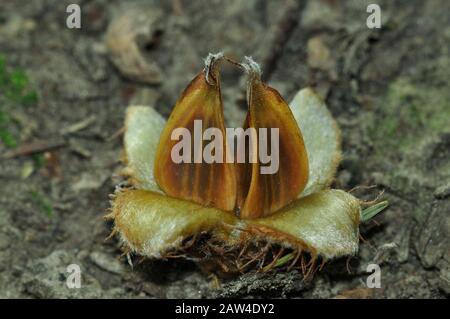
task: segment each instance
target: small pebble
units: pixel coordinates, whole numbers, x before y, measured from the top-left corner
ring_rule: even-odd
[[[104,253],[96,251],[93,251],[89,256],[91,261],[100,268],[106,271],[116,274],[121,274],[124,272],[124,268],[122,264],[115,258],[108,255]]]

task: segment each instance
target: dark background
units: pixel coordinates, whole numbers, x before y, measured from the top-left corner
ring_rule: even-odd
[[[16,0],[0,2],[0,153],[0,297],[225,297],[384,298],[445,298],[450,290],[450,182],[450,53],[450,1],[354,1],[313,0],[295,1],[103,1]],[[207,53],[221,51],[238,60],[248,54],[261,63],[264,78],[289,101],[300,88],[312,85],[326,101],[342,130],[344,157],[336,178],[335,187],[348,190],[359,185],[375,187],[357,192],[360,198],[374,199],[381,190],[392,205],[386,211],[361,229],[364,239],[357,257],[332,262],[309,283],[302,282],[300,273],[249,274],[227,280],[220,280],[202,272],[189,262],[152,262],[133,257],[134,269],[118,257],[121,253],[116,239],[105,241],[112,227],[101,219],[109,205],[108,196],[119,181],[121,141],[120,133],[127,104],[151,105],[167,117],[180,92],[202,68]],[[245,107],[245,82],[238,70],[224,69],[223,93],[227,119]],[[367,263],[380,263],[382,272],[382,289],[365,289]],[[82,288],[71,290],[65,286],[66,266],[78,263],[83,271]],[[66,8],[69,3],[79,3],[82,11],[82,29],[68,29]],[[382,10],[382,28],[370,30],[366,25],[368,3],[378,3]]]

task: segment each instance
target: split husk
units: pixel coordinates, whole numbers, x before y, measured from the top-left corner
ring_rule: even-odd
[[[302,133],[309,164],[308,173],[309,177],[303,192],[290,204],[271,215],[252,219],[240,219],[231,212],[168,196],[162,191],[156,182],[153,170],[157,147],[166,122],[153,108],[144,106],[130,106],[126,113],[126,127],[124,139],[126,167],[123,172],[129,179],[130,188],[117,190],[112,203],[112,210],[108,217],[114,219],[114,233],[118,233],[125,248],[136,254],[152,258],[165,258],[181,256],[219,266],[222,271],[229,272],[256,269],[263,271],[282,266],[299,267],[305,274],[311,274],[319,264],[338,257],[355,254],[358,249],[361,209],[359,200],[345,191],[329,189],[341,157],[339,129],[323,101],[311,89],[307,88],[298,92],[290,104],[290,110]]]

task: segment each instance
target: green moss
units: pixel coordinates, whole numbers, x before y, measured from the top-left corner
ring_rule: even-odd
[[[37,170],[47,165],[47,161],[43,153],[35,153],[37,154],[32,154],[31,156],[33,160],[34,164]]]
[[[31,190],[30,195],[33,201],[38,207],[41,212],[45,213],[48,217],[52,217],[54,216],[54,212],[53,207],[49,199],[44,196],[44,195],[37,191],[32,191]]]
[[[382,119],[371,125],[369,133],[375,143],[379,147],[395,148],[404,151],[416,147],[419,140],[428,135],[443,131],[449,127],[448,120],[450,117],[450,90],[448,90],[450,83],[446,85],[439,85],[427,84],[433,82],[419,83],[415,83],[409,79],[403,78],[399,78],[390,86],[386,97],[381,104]],[[450,75],[450,67],[448,71]]]
[[[0,54],[0,140],[8,147],[15,147],[17,144],[17,137],[20,127],[11,120],[10,113],[13,109],[20,107],[26,107],[37,103],[38,99],[38,93],[34,90],[30,89],[29,80],[25,72],[21,70],[8,68],[6,62],[6,58]]]
[[[17,141],[16,139],[10,131],[4,128],[0,128],[0,140],[8,147],[16,147],[17,145]]]
[[[367,133],[373,142],[374,150],[371,158],[385,169],[385,183],[394,192],[410,202],[414,215],[419,222],[424,220],[429,209],[426,203],[431,203],[434,189],[450,177],[450,163],[446,164],[436,156],[436,146],[443,141],[444,133],[450,133],[449,121],[450,117],[450,59],[447,53],[436,59],[422,62],[417,64],[413,73],[401,76],[391,83],[385,96],[380,99],[373,117],[368,117],[370,123]]]

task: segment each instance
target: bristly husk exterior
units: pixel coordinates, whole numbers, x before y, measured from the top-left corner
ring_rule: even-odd
[[[220,272],[241,272],[253,269],[264,271],[281,266],[278,261],[288,255],[292,256],[288,263],[290,269],[296,267],[306,273],[312,273],[305,270],[334,258],[356,253],[359,235],[358,228],[360,214],[359,201],[347,193],[337,190],[330,190],[309,196],[306,200],[298,200],[283,212],[264,218],[253,220],[241,220],[230,213],[148,191],[132,189],[120,189],[114,196],[112,203],[112,212],[108,217],[114,219],[114,232],[119,234],[122,242],[131,252],[148,257],[162,259],[178,256],[190,258],[204,265],[217,265]],[[318,237],[315,227],[324,230],[323,235]]]

